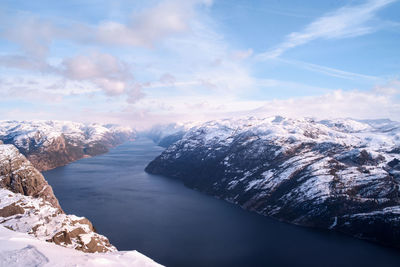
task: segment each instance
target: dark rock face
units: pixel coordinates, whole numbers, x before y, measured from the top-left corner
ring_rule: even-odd
[[[94,124],[90,125],[86,125],[78,123],[54,121],[25,121],[21,122],[13,121],[0,122],[0,139],[6,144],[12,144],[16,146],[22,154],[24,154],[39,171],[49,170],[69,163],[87,156],[93,156],[108,152],[109,149],[133,138],[135,133],[130,129],[119,127],[112,125],[100,125]]]
[[[167,148],[168,147],[174,143],[180,140],[181,140],[185,133],[186,132],[179,132],[177,133],[173,133],[175,134],[168,135],[162,138],[158,141],[158,144],[159,146]]]
[[[0,177],[3,177],[0,181],[0,187],[5,188],[15,193],[19,193],[23,195],[36,197],[37,198],[41,198],[49,202],[53,207],[57,208],[61,211],[57,198],[55,196],[51,187],[44,178],[42,174],[36,169],[32,165],[13,145],[0,145]]]
[[[244,208],[285,221],[304,226],[326,228],[344,232],[358,237],[373,240],[400,248],[400,217],[400,186],[399,155],[393,152],[393,147],[398,146],[397,131],[382,131],[373,125],[350,120],[327,121],[319,122],[307,119],[303,120],[292,120],[281,118],[252,119],[237,121],[230,120],[207,123],[191,130],[179,141],[169,147],[146,167],[147,172],[164,175],[182,180],[188,186],[238,204]]]
[[[31,142],[28,149],[24,149],[23,147],[19,147],[21,153],[25,155],[38,170],[42,171],[51,169],[68,164],[68,163],[84,157],[85,156],[84,149],[82,149],[82,145],[75,146],[70,144],[62,134],[60,137],[56,138],[47,146],[41,146]],[[5,141],[12,144],[12,143],[12,142]]]

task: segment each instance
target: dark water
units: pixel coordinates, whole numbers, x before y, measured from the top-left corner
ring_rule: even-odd
[[[43,173],[52,186],[65,212],[87,217],[93,222],[99,233],[106,235],[119,250],[138,250],[162,264],[170,266],[327,266],[400,266],[400,252],[339,234],[298,227],[283,223],[243,210],[236,206],[187,188],[177,181],[168,178],[146,174],[143,170],[148,163],[163,150],[147,140],[138,140],[121,146],[104,155],[80,160],[71,164]]]

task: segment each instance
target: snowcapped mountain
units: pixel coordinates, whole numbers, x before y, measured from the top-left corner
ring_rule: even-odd
[[[300,225],[332,229],[350,234],[362,238],[400,247],[400,164],[400,123],[387,120],[358,121],[349,119],[327,120],[319,121],[311,119],[291,119],[278,116],[267,118],[249,118],[212,121],[191,128],[181,139],[170,146],[146,167],[147,172],[164,175],[182,180],[188,186],[238,204],[244,208],[285,221]]]
[[[39,171],[48,170],[57,167],[87,156],[92,156],[107,152],[109,148],[111,148],[133,138],[135,134],[132,129],[125,127],[120,127],[115,125],[85,124],[66,121],[0,121],[0,140],[7,144],[14,144],[31,162]]]

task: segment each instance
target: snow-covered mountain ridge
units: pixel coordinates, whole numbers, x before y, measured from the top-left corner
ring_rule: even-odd
[[[181,179],[189,186],[238,204],[247,209],[282,220],[301,225],[333,229],[364,238],[400,247],[400,193],[400,123],[387,120],[358,121],[350,119],[327,120],[319,121],[307,118],[301,119],[291,119],[277,116],[266,118],[248,118],[211,121],[192,128],[185,133],[182,139],[171,145],[158,157],[147,166],[146,171]]]
[[[87,156],[92,156],[107,152],[108,149],[134,138],[135,132],[131,128],[112,125],[87,124],[65,121],[0,121],[0,140],[7,144],[14,144],[31,162],[39,171],[48,170],[57,167]]]

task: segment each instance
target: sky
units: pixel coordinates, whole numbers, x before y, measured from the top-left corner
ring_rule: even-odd
[[[151,0],[145,1],[123,0],[76,0],[64,1],[42,0],[33,1],[17,0],[1,0],[0,8],[0,120],[22,120],[49,119],[122,124],[142,129],[158,123],[210,120],[220,118],[243,116],[269,116],[278,115],[294,117],[377,119],[384,118],[400,121],[400,0],[329,0],[289,1],[267,0]]]

